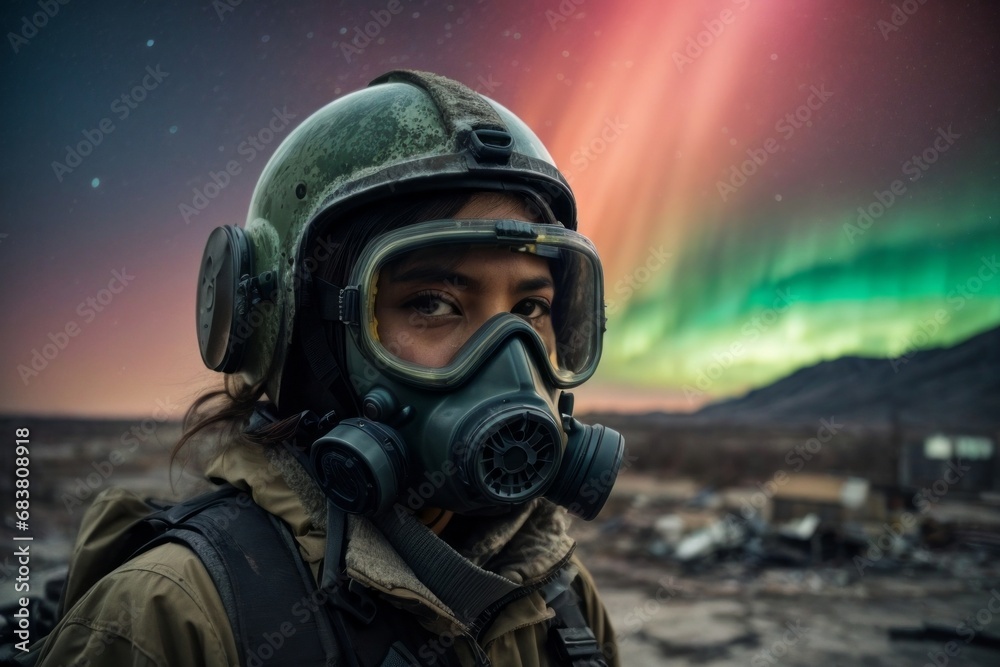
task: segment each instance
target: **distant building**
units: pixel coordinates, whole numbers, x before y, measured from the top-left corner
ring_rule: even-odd
[[[987,435],[944,434],[939,432],[928,435],[921,441],[910,441],[903,444],[900,451],[898,484],[901,489],[918,490],[939,485],[935,492],[939,496],[938,489],[945,489],[948,493],[957,492],[958,496],[1000,491],[1000,460],[995,439]]]
[[[770,519],[775,522],[785,522],[813,514],[817,516],[821,524],[835,526],[849,521],[866,520],[881,520],[885,518],[885,500],[882,493],[872,489],[867,479],[823,474],[793,474],[786,477],[785,483],[776,490],[772,499],[772,509]]]

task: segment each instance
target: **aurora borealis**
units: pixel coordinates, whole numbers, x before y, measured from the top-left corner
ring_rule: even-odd
[[[104,415],[145,414],[163,399],[180,408],[215,376],[201,367],[194,335],[194,287],[201,250],[213,226],[243,222],[254,182],[284,134],[277,133],[250,157],[237,149],[267,125],[275,110],[287,109],[293,126],[328,101],[397,66],[432,70],[460,79],[510,108],[537,129],[579,196],[581,230],[594,240],[605,262],[609,324],[601,370],[580,394],[582,405],[685,409],[768,383],[802,366],[848,354],[884,357],[961,340],[1000,323],[1000,97],[996,40],[1000,9],[989,3],[757,0],[600,2],[585,0],[513,3],[404,1],[364,47],[344,48],[388,3],[243,2],[220,11],[212,2],[189,8],[130,3],[66,4],[15,51],[9,39],[1,81],[9,103],[4,128],[3,192],[6,209],[0,239],[4,284],[1,365],[5,411]],[[107,117],[115,125],[77,166],[57,180],[52,168]],[[110,106],[141,83],[147,65],[168,73],[124,119]],[[180,210],[234,159],[240,168],[197,215],[185,217]],[[35,376],[17,371],[72,322],[78,329]],[[37,4],[23,3],[6,9],[5,31],[18,32]],[[136,278],[102,305],[113,271],[127,272]],[[90,298],[102,307],[89,322],[78,310]]]

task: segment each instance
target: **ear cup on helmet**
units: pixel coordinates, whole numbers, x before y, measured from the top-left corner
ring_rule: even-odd
[[[246,324],[249,306],[241,281],[246,276],[253,275],[253,260],[251,244],[244,230],[238,227],[227,225],[214,229],[208,239],[202,258],[197,290],[197,334],[202,359],[206,366],[212,370],[229,373],[239,370],[242,363],[248,328]]]

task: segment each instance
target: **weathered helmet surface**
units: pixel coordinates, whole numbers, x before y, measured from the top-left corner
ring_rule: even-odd
[[[529,191],[550,216],[572,230],[577,226],[574,194],[537,136],[508,109],[449,79],[427,73],[399,71],[383,75],[366,88],[335,100],[303,121],[280,145],[264,169],[253,194],[245,229],[251,241],[255,273],[275,271],[279,279],[272,301],[259,308],[240,373],[250,383],[264,382],[270,397],[277,401],[282,369],[301,300],[301,272],[324,258],[322,247],[311,245],[317,234],[317,221],[336,226],[342,213],[357,206],[396,194],[452,189]]]

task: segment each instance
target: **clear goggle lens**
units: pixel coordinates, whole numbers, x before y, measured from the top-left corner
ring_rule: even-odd
[[[361,327],[362,349],[388,370],[406,379],[440,386],[461,380],[509,336],[516,335],[530,342],[540,366],[546,367],[555,386],[575,386],[591,376],[599,359],[603,329],[602,276],[600,262],[590,242],[577,233],[552,225],[492,220],[451,220],[423,223],[387,234],[372,244],[357,265],[354,284],[359,286],[365,325]]]

